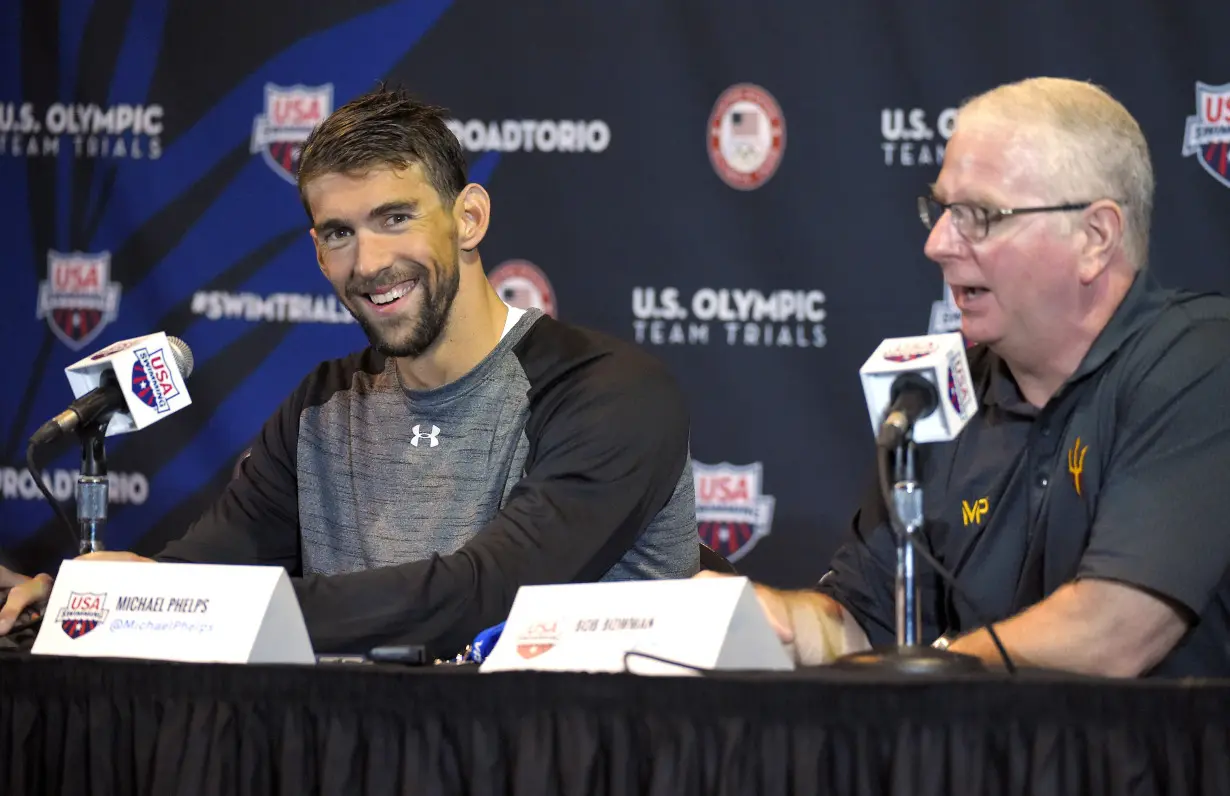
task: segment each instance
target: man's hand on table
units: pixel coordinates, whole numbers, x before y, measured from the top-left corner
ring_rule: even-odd
[[[0,636],[7,635],[25,609],[30,608],[39,612],[51,593],[52,579],[49,575],[41,574],[33,578],[15,572],[0,566],[0,590],[7,590],[7,597],[0,609]]]
[[[830,663],[842,655],[867,650],[869,646],[864,632],[836,601],[815,591],[803,590],[781,590],[752,582],[764,615],[788,654],[796,663],[809,666]],[[694,578],[734,577],[725,574],[702,570]]]
[[[0,565],[0,590],[7,589],[7,598],[0,608],[0,636],[7,635],[23,612],[27,609],[40,613],[49,598],[53,583],[52,576],[45,574],[40,574],[32,578],[12,571]],[[152,560],[129,552],[121,551],[102,551],[79,556],[77,560],[142,562],[154,563]]]

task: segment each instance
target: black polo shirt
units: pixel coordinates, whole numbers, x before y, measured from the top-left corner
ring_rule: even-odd
[[[980,404],[979,411],[954,442],[919,446],[926,523],[923,540],[975,602],[975,613],[920,560],[918,564],[923,642],[977,628],[976,612],[996,622],[1017,614],[1071,580],[1084,577],[1118,580],[1169,599],[1187,614],[1192,629],[1150,676],[1230,676],[1230,299],[1150,288],[1140,276],[1073,376],[1041,410],[1026,403],[1002,360],[983,345],[969,349],[971,375]],[[895,643],[895,544],[876,484],[854,517],[854,531],[867,541],[851,540],[839,550],[818,588],[843,604],[859,621],[874,646]]]

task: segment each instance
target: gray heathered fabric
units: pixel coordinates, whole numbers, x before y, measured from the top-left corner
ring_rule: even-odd
[[[303,552],[303,574],[336,574],[398,564],[457,551],[493,517],[522,474],[529,447],[524,428],[528,416],[527,379],[513,347],[543,314],[530,309],[474,371],[436,391],[406,391],[401,386],[391,359],[382,374],[357,373],[349,390],[336,392],[325,404],[308,408],[301,414],[297,453],[299,514]],[[671,500],[624,558],[604,575],[604,580],[687,577],[696,572],[697,544],[690,458]]]

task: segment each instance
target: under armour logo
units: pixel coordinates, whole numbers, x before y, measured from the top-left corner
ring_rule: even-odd
[[[438,426],[432,425],[430,434],[420,432],[421,426],[416,424],[412,429],[414,436],[410,443],[417,448],[421,439],[426,439],[430,440],[430,447],[435,447],[439,445],[439,441],[438,437],[441,430]]]

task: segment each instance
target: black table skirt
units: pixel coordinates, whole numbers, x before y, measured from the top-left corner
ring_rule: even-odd
[[[907,681],[816,670],[779,675],[739,674],[686,678],[521,673],[484,675],[465,667],[400,668],[335,664],[317,667],[180,665],[125,661],[39,658],[0,656],[0,794],[436,794],[947,794],[1230,794],[1230,683],[1129,682],[992,675],[957,681]]]

